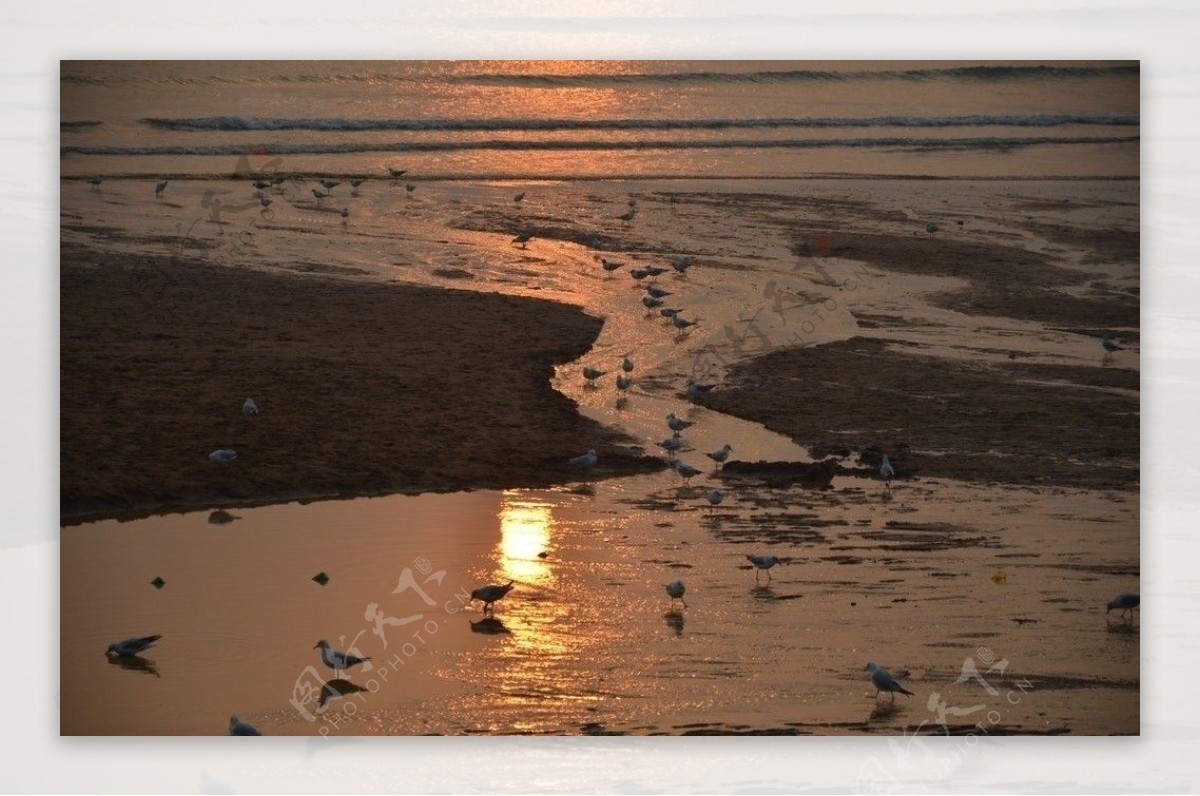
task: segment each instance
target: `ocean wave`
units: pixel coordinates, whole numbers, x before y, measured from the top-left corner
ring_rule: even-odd
[[[271,155],[431,152],[477,150],[623,150],[732,149],[881,148],[908,150],[1010,150],[1032,146],[1129,143],[1140,141],[1138,136],[1062,137],[1029,137],[925,138],[887,137],[881,138],[705,141],[697,140],[668,142],[656,141],[530,141],[496,140],[472,142],[462,141],[436,141],[363,143],[291,143],[263,144],[255,149]],[[69,145],[60,147],[60,155],[146,156],[177,155],[220,156],[249,154],[245,144],[228,143],[207,145],[171,145],[130,147]]]
[[[303,73],[267,75],[91,75],[81,72],[60,74],[61,83],[99,86],[132,83],[167,85],[395,83],[464,84],[542,88],[600,87],[624,85],[778,83],[820,83],[824,82],[957,80],[975,82],[1081,79],[1140,75],[1140,66],[1123,64],[1110,66],[1046,66],[1042,65],[982,66],[863,71],[793,70],[738,72],[619,73],[615,74],[585,73],[566,74],[506,73],[436,74],[428,72]]]
[[[430,119],[368,118],[295,118],[228,116],[182,118],[144,118],[139,120],[142,124],[159,129],[183,131],[219,130],[224,131],[260,131],[315,130],[355,132],[364,131],[545,131],[568,130],[706,130],[784,128],[869,128],[873,127],[930,128],[989,126],[1044,127],[1075,125],[1131,126],[1140,124],[1139,115],[1119,114],[1033,114],[1029,115],[978,115],[923,117],[919,116],[756,118],[677,119],[558,119],[530,118],[508,119]]]

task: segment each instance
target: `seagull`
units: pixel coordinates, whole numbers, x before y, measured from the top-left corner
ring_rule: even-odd
[[[632,220],[637,214],[636,208],[630,208],[628,211],[617,217],[619,219],[627,222]]]
[[[671,318],[672,324],[678,329],[682,331],[692,326],[696,325],[699,321],[689,321],[683,318],[680,314],[676,313]]]
[[[631,373],[634,369],[634,365],[633,361],[628,357],[630,356],[625,356],[622,361],[621,365],[621,369],[626,373]]]
[[[637,204],[636,198],[630,197],[627,203],[630,208],[634,208]]]
[[[347,653],[334,650],[327,640],[321,640],[312,648],[320,650],[321,660],[325,665],[334,670],[335,678],[340,672],[371,659],[367,657],[358,657]]]
[[[676,463],[675,468],[678,474],[684,478],[686,483],[690,482],[690,478],[700,474],[700,471],[680,460]]]
[[[1107,604],[1106,615],[1114,609],[1121,609],[1121,615],[1124,619],[1128,611],[1128,617],[1131,621],[1133,617],[1133,609],[1140,606],[1140,594],[1124,593],[1117,596]]]
[[[1104,336],[1100,342],[1107,353],[1109,355],[1116,351],[1121,350],[1116,341],[1106,336]]]
[[[690,397],[701,397],[706,395],[714,389],[716,385],[701,384],[690,380],[687,383],[685,390]]]
[[[231,462],[237,459],[238,454],[233,449],[219,449],[209,453],[210,461],[222,463]]]
[[[362,184],[364,184],[366,180],[364,179],[357,179],[349,181],[352,187],[352,193],[356,195],[358,194],[358,190]]]
[[[569,464],[589,468],[596,464],[598,456],[594,449],[584,454],[571,458],[568,462]]]
[[[152,636],[130,638],[110,644],[105,655],[121,657],[133,656],[144,651],[152,646],[163,637],[160,633]]]
[[[93,189],[98,191],[103,181],[102,178],[96,177],[92,177],[89,181]]]
[[[679,432],[695,424],[693,422],[677,417],[673,412],[667,415],[667,424],[670,429],[676,432]]]
[[[677,309],[673,308],[660,308],[660,315],[669,320],[670,320],[684,310],[681,308]]]
[[[322,180],[321,185],[326,188],[326,192],[331,192],[333,187],[341,184],[340,182],[328,180]]]
[[[672,268],[679,274],[685,274],[686,272],[693,264],[692,260],[690,256],[680,256],[673,259],[671,263]]]
[[[648,309],[652,309],[659,306],[663,303],[663,299],[655,297],[651,295],[645,295],[641,300],[644,306]]]
[[[932,235],[936,233],[939,229],[937,225],[931,222],[925,225],[925,229],[928,234]]]
[[[263,208],[268,208],[272,203],[272,199],[265,197],[260,197],[260,203]]]
[[[231,716],[229,727],[229,735],[234,736],[261,736],[261,732],[247,723],[243,722],[236,716]]]
[[[583,375],[589,384],[594,384],[595,379],[596,379],[608,372],[589,367],[585,367],[583,370]]]
[[[679,600],[683,605],[684,608],[688,608],[683,598],[686,590],[685,584],[681,581],[676,581],[665,585],[665,589],[671,600],[672,608],[675,600]]]
[[[513,199],[514,203],[520,203],[525,197],[526,193],[523,191],[514,196]]]
[[[720,490],[713,488],[715,489],[709,489],[706,495],[708,501],[713,508],[718,505],[723,501],[724,495]]]
[[[259,413],[259,409],[253,399],[247,398],[243,404],[242,411],[247,416],[257,415]]]
[[[657,266],[649,265],[645,266],[645,270],[651,278],[656,277],[668,271],[668,269],[659,267]]]
[[[514,581],[510,580],[506,585],[489,585],[475,589],[471,593],[470,601],[479,600],[483,601],[483,611],[485,614],[493,611],[493,604],[507,595],[514,588]]]
[[[662,299],[673,294],[672,293],[661,288],[656,285],[651,285],[646,288],[648,295],[658,299]]]
[[[390,176],[395,179],[400,177],[408,171],[404,169],[397,169],[392,167],[388,167],[388,171]]]
[[[511,242],[514,244],[518,244],[523,248],[533,237],[532,233],[524,232],[515,236]]]
[[[879,693],[886,691],[891,693],[893,702],[895,693],[898,692],[913,697],[913,693],[903,688],[890,672],[874,663],[870,662],[866,664],[865,670],[869,672],[871,680],[877,689],[875,696],[877,700]]]
[[[316,188],[310,190],[318,203],[323,199],[327,197],[329,193],[322,193]]]
[[[781,563],[780,559],[772,555],[761,556],[755,555],[746,555],[747,560],[751,562],[755,568],[756,574],[756,583],[759,579],[759,571],[767,571],[768,577],[768,583],[771,579],[770,569],[774,566]]]
[[[271,186],[270,183],[262,180],[257,180],[251,184],[260,192]]]
[[[895,475],[895,470],[886,454],[882,458],[882,462],[879,469],[880,475],[889,489],[890,489],[890,481]]]
[[[408,197],[411,198],[412,194],[415,190],[417,186],[413,183],[406,183],[405,187]]]
[[[733,450],[731,446],[726,443],[722,447],[715,451],[706,454],[706,456],[718,464],[721,465],[727,460],[729,455]]]
[[[631,269],[629,273],[630,275],[635,281],[639,281],[649,276],[649,271],[645,269]]]
[[[168,180],[164,180],[156,185],[155,192],[156,198],[162,198],[164,191],[168,184]]]
[[[601,257],[602,268],[607,272],[611,273],[620,268],[623,267],[624,263],[615,261],[611,261]]]
[[[626,376],[623,374],[618,374],[616,380],[616,385],[619,390],[626,391],[631,386],[633,381],[631,377]]]

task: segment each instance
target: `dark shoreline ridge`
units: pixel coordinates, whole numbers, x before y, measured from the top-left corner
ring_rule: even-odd
[[[988,365],[955,362],[921,354],[910,344],[857,337],[816,347],[782,349],[733,365],[722,387],[697,400],[711,409],[755,421],[792,438],[819,458],[834,450],[851,455],[845,463],[869,465],[862,473],[873,476],[880,451],[892,454],[899,482],[916,475],[968,481],[1099,489],[1137,490],[1139,481],[1139,372],[1122,368],[1008,363]]]
[[[548,385],[554,366],[587,352],[603,323],[573,306],[542,300],[406,285],[385,285],[261,272],[163,256],[116,255],[64,244],[60,263],[60,509],[63,522],[153,508],[236,505],[308,498],[480,488],[545,487],[584,478],[566,459],[594,448],[602,457],[596,476],[649,471],[663,467],[661,458],[641,456],[626,439],[579,414],[574,403]],[[240,457],[228,465],[209,462],[208,453],[219,448],[234,448]],[[262,414],[246,419],[240,407],[247,396],[256,400]],[[521,406],[519,417],[504,407]]]

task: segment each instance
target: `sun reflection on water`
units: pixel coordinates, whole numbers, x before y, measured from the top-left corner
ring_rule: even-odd
[[[551,546],[551,533],[553,526],[552,506],[548,503],[522,498],[519,491],[511,490],[503,493],[503,499],[499,515],[501,535],[498,552],[501,570],[509,577],[521,583],[544,587],[550,585],[554,579],[551,568],[543,556],[548,556]]]

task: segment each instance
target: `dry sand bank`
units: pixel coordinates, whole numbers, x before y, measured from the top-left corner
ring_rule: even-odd
[[[598,472],[627,473],[662,467],[661,461],[633,455],[614,434],[578,414],[574,403],[548,386],[554,365],[577,357],[589,348],[603,323],[573,307],[539,300],[408,286],[351,283],[208,266],[166,257],[106,255],[64,246],[61,269],[61,512],[68,517],[167,505],[226,504],[300,497],[556,484],[580,477],[565,460],[594,447],[604,458]],[[217,448],[234,448],[240,459],[230,464],[212,464],[207,455]],[[262,411],[257,418],[243,418],[241,404],[252,396]]]

